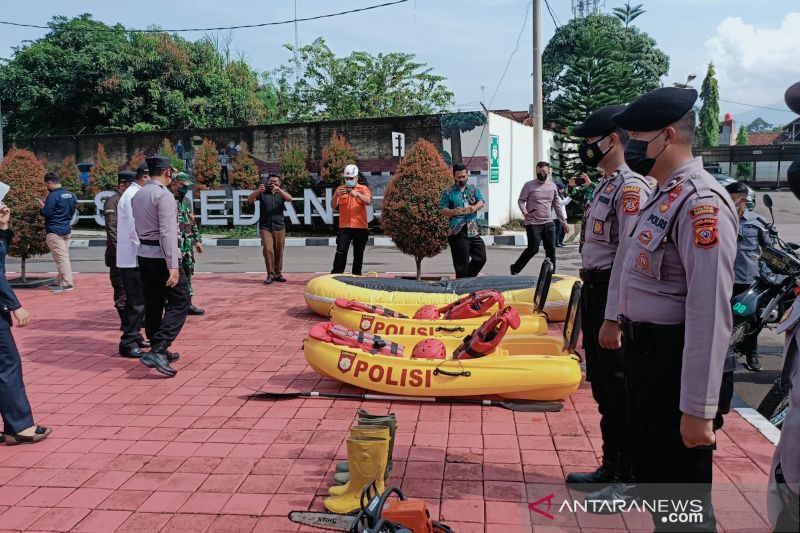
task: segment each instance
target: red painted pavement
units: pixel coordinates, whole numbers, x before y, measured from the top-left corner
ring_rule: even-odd
[[[585,385],[557,413],[516,413],[498,408],[299,399],[279,402],[246,400],[251,388],[289,386],[305,390],[346,390],[336,382],[321,379],[306,365],[300,346],[309,326],[320,319],[307,312],[301,292],[310,275],[292,275],[288,284],[261,285],[263,275],[198,275],[196,303],[208,310],[204,317],[190,317],[173,350],[182,353],[176,378],[167,379],[137,362],[116,356],[117,320],[106,275],[76,275],[76,291],[54,296],[45,290],[18,291],[19,298],[34,317],[31,327],[13,329],[22,354],[26,384],[37,422],[55,428],[51,438],[35,445],[0,448],[0,530],[107,532],[114,531],[261,532],[318,531],[293,525],[285,517],[289,510],[321,509],[335,462],[346,457],[344,440],[358,408],[397,413],[398,429],[393,480],[408,496],[425,498],[434,515],[460,533],[538,531],[652,530],[649,517],[638,514],[603,516],[557,512],[553,521],[527,509],[527,504],[554,493],[556,503],[569,495],[562,484],[564,472],[596,466],[600,446],[597,409]],[[765,490],[772,445],[737,414],[730,415],[719,438],[715,464],[715,503],[721,531],[766,531]]]

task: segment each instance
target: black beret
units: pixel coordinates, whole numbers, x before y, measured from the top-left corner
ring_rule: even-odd
[[[172,168],[172,162],[169,158],[161,156],[151,156],[146,159],[146,161],[150,174],[155,174],[160,172],[164,170],[168,170]]]
[[[787,106],[793,111],[798,114],[800,114],[800,82],[797,82],[788,88],[785,94],[785,101]]]
[[[122,171],[118,172],[118,183],[128,183],[133,182],[136,178],[136,173],[127,169],[126,171]]]
[[[141,174],[149,172],[149,170],[147,164],[143,162],[137,167],[136,172],[137,175],[141,175]]]
[[[617,127],[614,121],[614,116],[622,112],[626,106],[622,105],[609,105],[598,109],[589,114],[583,122],[572,129],[575,136],[582,137],[604,136],[612,132]]]
[[[726,191],[730,194],[746,194],[749,192],[748,188],[743,182],[735,181],[725,186]]]
[[[697,90],[672,87],[665,87],[654,90],[639,97],[629,104],[625,110],[613,117],[617,126],[626,130],[646,132],[660,130],[674,123],[687,114],[692,108],[698,97]]]

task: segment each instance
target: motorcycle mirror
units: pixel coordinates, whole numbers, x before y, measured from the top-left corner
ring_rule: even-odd
[[[768,194],[764,194],[763,197],[764,205],[771,211],[773,207],[773,201],[770,195]]]

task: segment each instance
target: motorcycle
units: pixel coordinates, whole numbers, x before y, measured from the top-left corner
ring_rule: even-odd
[[[772,243],[763,249],[759,262],[759,275],[746,291],[732,299],[733,327],[729,350],[740,355],[742,342],[750,332],[759,332],[765,327],[775,327],[794,302],[800,292],[798,285],[800,278],[800,256],[797,252],[800,245],[784,242],[779,236],[774,227],[773,201],[769,195],[764,194],[764,204],[769,210],[772,221],[767,227]],[[764,416],[777,424],[782,423],[788,401],[788,388],[784,389],[777,381],[762,401],[757,410]]]

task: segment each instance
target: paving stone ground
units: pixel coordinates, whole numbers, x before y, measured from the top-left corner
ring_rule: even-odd
[[[26,384],[37,422],[55,428],[51,438],[32,446],[0,447],[0,530],[106,532],[116,531],[255,532],[319,531],[290,523],[285,516],[292,510],[320,510],[336,461],[346,458],[345,438],[360,406],[376,412],[395,411],[399,423],[392,482],[409,496],[426,499],[433,515],[460,533],[652,530],[649,516],[638,514],[604,516],[556,512],[553,521],[528,509],[527,504],[554,493],[554,504],[572,495],[563,487],[564,472],[596,466],[600,448],[597,408],[586,385],[582,386],[559,413],[516,413],[498,408],[300,399],[279,402],[247,400],[252,388],[288,386],[305,390],[351,390],[316,375],[306,364],[300,347],[309,327],[319,319],[306,310],[301,291],[310,275],[293,275],[289,283],[264,287],[261,276],[237,274],[203,276],[196,285],[197,303],[208,309],[204,317],[190,317],[173,350],[181,353],[177,377],[168,380],[137,362],[116,356],[117,320],[106,275],[76,275],[76,290],[55,296],[44,290],[18,291],[21,300],[34,317],[31,327],[13,329],[22,355]],[[721,531],[766,531],[765,490],[773,446],[741,417],[732,413],[718,437],[714,499]]]

